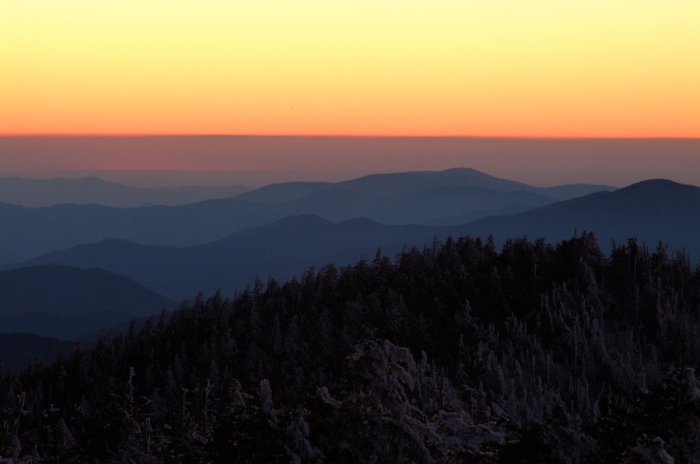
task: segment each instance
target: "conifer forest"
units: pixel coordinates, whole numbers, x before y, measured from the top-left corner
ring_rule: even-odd
[[[508,240],[499,252],[493,241],[464,237],[434,243],[432,247],[404,249],[398,256],[377,255],[348,266],[311,268],[288,282],[258,279],[231,299],[201,294],[175,311],[166,311],[144,322],[134,320],[124,333],[105,334],[93,342],[78,342],[74,349],[51,360],[31,359],[27,366],[4,366],[0,381],[0,462],[7,463],[532,463],[700,463],[700,388],[695,370],[700,362],[700,273],[685,252],[646,246],[632,238],[605,253],[593,234],[585,232],[557,244],[523,238]]]

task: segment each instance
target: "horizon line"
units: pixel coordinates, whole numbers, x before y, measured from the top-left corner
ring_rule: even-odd
[[[538,136],[516,135],[380,135],[372,134],[368,135],[348,134],[221,134],[215,133],[209,134],[187,133],[183,134],[151,133],[136,134],[88,133],[83,134],[79,133],[67,134],[63,133],[27,134],[0,134],[0,138],[138,138],[191,137],[220,137],[261,138],[265,137],[276,138],[364,138],[387,139],[427,138],[440,139],[477,139],[486,140],[490,139],[533,140],[700,140],[700,136],[657,136],[653,137],[631,136]]]

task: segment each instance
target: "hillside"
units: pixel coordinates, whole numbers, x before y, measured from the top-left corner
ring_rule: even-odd
[[[58,353],[68,354],[75,346],[75,342],[68,342],[53,338],[23,333],[0,333],[0,365],[2,365],[1,371],[13,367],[17,370],[21,370],[29,363],[41,359],[43,363],[48,364],[54,361]]]
[[[56,252],[28,261],[22,265],[34,265],[55,263],[84,268],[98,267],[125,275],[162,294],[175,299],[189,298],[200,291],[210,295],[220,289],[225,296],[232,296],[235,291],[242,291],[258,277],[264,280],[271,276],[282,281],[301,274],[304,269],[333,262],[340,266],[352,263],[361,257],[372,258],[380,246],[389,255],[396,255],[404,246],[432,244],[435,229],[424,226],[387,226],[365,219],[359,219],[335,223],[310,215],[286,218],[264,226],[240,231],[216,242],[187,248],[142,245],[116,240],[107,240]]]
[[[599,192],[582,197],[557,203],[540,208],[509,216],[484,218],[471,223],[464,227],[464,232],[476,236],[487,236],[492,233],[498,244],[513,236],[545,237],[551,241],[562,240],[575,232],[594,231],[604,249],[608,250],[613,239],[620,243],[634,236],[654,249],[660,240],[676,251],[685,248],[694,260],[700,257],[700,187],[680,184],[665,180],[648,180],[611,192]]]
[[[177,305],[174,301],[157,294],[125,276],[99,269],[84,269],[52,264],[53,265],[27,267],[0,272],[0,333],[29,333],[68,340],[73,340],[82,335],[125,322],[134,317],[158,314],[162,308],[174,309]]]
[[[0,454],[31,458],[32,452],[54,462],[435,462],[525,463],[696,462],[700,453],[697,369],[700,365],[700,270],[692,268],[685,256],[669,256],[663,248],[649,252],[633,240],[604,256],[591,233],[556,244],[514,238],[498,253],[491,242],[462,238],[434,248],[406,250],[395,261],[381,256],[340,269],[328,265],[288,282],[260,281],[234,299],[198,298],[190,306],[147,322],[142,328],[96,340],[93,346],[77,345],[75,351],[44,367],[33,365],[22,372],[0,376],[1,420],[18,425],[0,430]]]

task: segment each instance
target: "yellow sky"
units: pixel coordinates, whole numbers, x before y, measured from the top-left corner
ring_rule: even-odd
[[[558,137],[700,137],[700,4],[697,0],[477,1],[289,0],[222,1],[86,0],[0,0],[0,134],[215,134],[432,135]]]

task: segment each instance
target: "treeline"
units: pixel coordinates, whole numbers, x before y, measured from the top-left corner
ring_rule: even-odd
[[[590,232],[555,245],[525,238],[508,241],[499,253],[491,242],[465,237],[421,250],[410,248],[394,259],[381,255],[338,270],[331,264],[285,283],[256,281],[254,286],[231,300],[215,295],[154,318],[119,335],[102,337],[90,346],[78,342],[75,350],[47,365],[36,359],[18,373],[12,370],[0,379],[0,462],[242,462],[509,462],[700,462],[700,394],[693,371],[700,360],[700,273],[682,251],[671,254],[661,243],[653,251],[631,239],[605,256]]]

